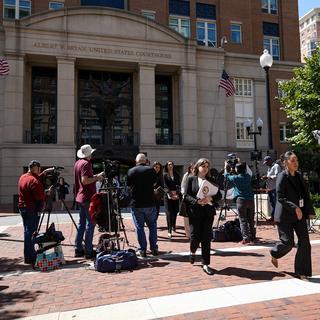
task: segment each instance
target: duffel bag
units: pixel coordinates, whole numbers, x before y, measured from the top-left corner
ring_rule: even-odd
[[[135,252],[132,248],[127,250],[114,251],[110,253],[101,252],[101,253],[97,255],[95,263],[95,269],[99,272],[105,273],[108,272],[115,272],[115,271],[119,272],[122,270],[132,270],[138,266],[138,260]]]

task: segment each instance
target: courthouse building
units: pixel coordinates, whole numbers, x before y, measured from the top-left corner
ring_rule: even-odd
[[[9,73],[0,77],[0,203],[10,203],[17,189],[18,178],[32,158],[39,160],[43,166],[65,166],[63,174],[67,182],[73,184],[73,167],[78,146],[88,143],[97,149],[96,159],[117,159],[129,166],[138,152],[146,152],[151,162],[172,160],[182,172],[183,166],[200,157],[208,157],[216,168],[221,169],[228,152],[235,152],[244,160],[250,161],[250,153],[253,149],[253,138],[247,134],[242,122],[249,117],[254,122],[260,117],[264,123],[261,136],[257,136],[258,149],[266,153],[268,149],[268,131],[265,71],[260,67],[259,58],[265,47],[272,53],[274,60],[270,73],[271,126],[274,150],[279,154],[287,148],[288,122],[275,98],[278,94],[277,82],[291,78],[293,68],[300,64],[298,11],[297,0],[189,0],[61,0],[57,1],[37,0],[0,0],[0,58],[9,64]],[[224,69],[236,87],[235,95],[226,97],[224,88],[219,88],[219,81]]]

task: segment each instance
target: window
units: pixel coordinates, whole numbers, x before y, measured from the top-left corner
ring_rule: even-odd
[[[171,15],[188,16],[189,18],[190,14],[190,8],[189,1],[181,0],[169,0],[169,14]]]
[[[162,145],[168,145],[173,144],[173,121],[172,98],[172,76],[164,76],[156,75],[155,81],[156,89],[155,87],[156,110],[156,143]]]
[[[292,137],[293,132],[291,124],[282,122],[284,123],[280,123],[280,142],[282,142],[287,143],[289,138]]]
[[[49,2],[49,9],[54,10],[60,9],[64,7],[64,3],[60,2]]]
[[[271,14],[277,14],[278,12],[278,4],[277,0],[262,0],[261,2],[262,12],[268,13]]]
[[[253,96],[252,89],[252,80],[250,79],[235,78],[234,80],[236,92],[235,94],[236,96],[251,97]]]
[[[174,30],[178,32],[187,38],[190,37],[190,20],[185,18],[175,17],[170,17],[169,20],[169,26]]]
[[[125,9],[125,1],[123,0],[81,0],[81,5],[84,6],[101,6],[114,8],[121,9]]]
[[[239,140],[251,140],[253,139],[252,135],[248,135],[246,128],[244,126],[244,121],[250,118],[237,118],[236,121],[236,139]],[[253,119],[254,118],[250,119],[253,123]]]
[[[4,13],[3,11],[4,18],[15,19],[20,19],[24,17],[29,16],[31,13],[31,1],[29,0],[4,0]]]
[[[142,14],[143,16],[151,20],[155,20],[155,12],[153,11],[144,11],[143,9]]]
[[[278,90],[277,96],[279,99],[283,98],[285,94],[283,90],[282,91],[279,85],[283,83],[287,82],[287,80],[277,80],[277,92]]]
[[[200,21],[198,22],[197,23],[197,41],[198,45],[200,45],[212,47],[216,47],[216,24],[213,22]]]
[[[317,42],[315,41],[310,41],[308,44],[308,51],[307,56],[310,57],[316,52],[317,46]]]
[[[274,60],[280,60],[280,47],[279,42],[280,42],[279,38],[269,37],[264,36],[264,49],[267,49],[271,55],[272,55]]]
[[[32,83],[31,106],[31,135],[26,139],[32,143],[51,144],[57,143],[57,69],[49,68],[32,67]]]
[[[205,19],[216,20],[216,7],[213,5],[200,3],[196,3],[196,17],[198,18]]]
[[[242,43],[242,28],[241,24],[236,23],[232,23],[231,26],[231,39],[232,43]]]

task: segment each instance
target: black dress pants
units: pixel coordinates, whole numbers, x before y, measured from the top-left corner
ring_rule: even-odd
[[[277,224],[280,242],[273,247],[270,252],[274,258],[278,259],[286,255],[294,246],[294,231],[296,234],[298,239],[297,250],[295,257],[295,274],[299,276],[301,275],[306,276],[312,276],[311,248],[308,231],[306,219],[304,217],[303,219],[293,223],[284,223],[282,222]]]
[[[190,233],[190,252],[195,253],[198,248],[201,242],[201,247],[202,265],[210,265],[210,251],[212,236],[212,226],[214,218],[214,214],[207,212],[199,210],[195,215],[189,215]]]
[[[175,231],[176,227],[176,222],[177,216],[179,209],[179,200],[175,200],[167,199],[167,197],[164,201],[166,216],[167,223],[168,233],[172,233],[172,229],[173,230]]]

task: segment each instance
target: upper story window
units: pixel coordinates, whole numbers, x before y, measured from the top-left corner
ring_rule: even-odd
[[[311,57],[315,52],[317,48],[317,41],[310,41],[308,44],[308,54],[307,52],[308,57]]]
[[[123,0],[81,0],[81,5],[84,6],[101,6],[114,8],[121,9],[125,9],[125,1]]]
[[[190,14],[190,8],[189,1],[181,0],[169,0],[169,14],[171,15],[188,16],[189,18]]]
[[[253,90],[252,92],[253,84],[253,83],[251,79],[237,78],[234,79],[234,80],[236,92],[235,94],[236,96],[251,97],[253,96]]]
[[[31,13],[31,1],[29,0],[4,0],[4,9],[3,14],[4,18],[15,19],[20,19],[24,17],[29,16]]]
[[[196,17],[201,19],[205,19],[216,20],[216,6],[214,5],[200,3],[196,3]]]
[[[242,43],[242,25],[239,23],[231,23],[231,39],[232,43],[238,43],[236,44]]]
[[[268,13],[271,14],[277,14],[278,12],[278,1],[276,0],[261,0],[261,4],[262,12]]]
[[[280,142],[287,143],[289,138],[292,137],[293,133],[292,127],[290,123],[288,123],[282,122],[284,123],[280,123]]]
[[[151,20],[155,20],[155,11],[152,11],[142,10],[141,13],[143,16]]]
[[[216,47],[216,23],[214,22],[202,21],[198,21],[197,24],[197,41],[198,45],[200,45],[212,47]]]
[[[263,48],[268,50],[273,57],[274,60],[280,60],[280,46],[279,29],[279,25],[275,23],[265,22],[263,22],[263,29],[264,39]]]
[[[62,2],[49,2],[49,9],[52,10],[56,10],[60,9],[64,7],[64,3]]]
[[[185,37],[187,38],[190,37],[190,22],[189,18],[174,17],[170,17],[169,20],[169,26],[173,29],[181,34]]]

